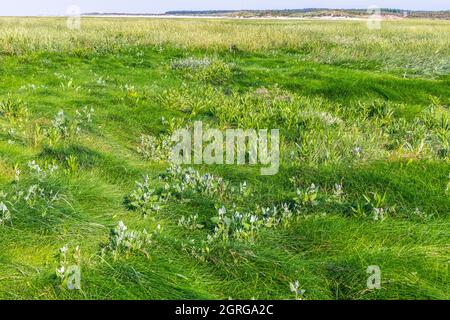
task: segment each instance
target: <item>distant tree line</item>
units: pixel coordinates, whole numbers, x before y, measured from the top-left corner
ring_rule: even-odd
[[[368,9],[337,9],[315,8],[306,8],[304,9],[265,10],[205,10],[193,11],[187,10],[169,11],[164,14],[169,15],[200,15],[223,16],[248,17],[266,17],[270,16],[277,17],[303,17],[326,16],[340,16],[355,17],[368,15]],[[403,17],[418,18],[446,19],[450,19],[450,10],[446,11],[421,11],[407,10],[392,8],[381,8],[380,10],[382,15],[387,15]]]

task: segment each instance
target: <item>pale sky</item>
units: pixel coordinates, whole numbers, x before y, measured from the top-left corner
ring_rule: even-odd
[[[209,10],[232,9],[287,9],[310,8],[367,8],[372,5],[374,5],[385,8],[394,8],[414,10],[450,10],[450,0],[14,0],[10,1],[6,0],[2,0],[0,7],[0,16],[15,15],[65,15],[69,6],[76,5],[80,7],[82,13],[95,12],[150,13],[160,13],[171,10]]]

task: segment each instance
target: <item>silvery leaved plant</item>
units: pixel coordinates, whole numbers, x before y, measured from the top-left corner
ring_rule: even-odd
[[[75,115],[75,120],[78,126],[86,126],[92,124],[93,120],[93,115],[95,111],[94,108],[85,106],[80,110],[76,110]]]
[[[2,225],[6,223],[11,221],[12,218],[10,210],[8,208],[4,202],[0,202],[0,225]]]
[[[160,196],[156,193],[155,189],[150,187],[149,177],[146,174],[142,182],[136,182],[136,187],[130,194],[126,199],[128,207],[132,210],[137,210],[141,212],[144,217],[160,210],[160,202],[161,204]]]
[[[148,258],[149,254],[147,251],[148,246],[153,243],[153,239],[161,233],[161,227],[159,224],[152,233],[148,233],[145,229],[143,231],[139,231],[129,230],[123,222],[119,221],[118,225],[110,231],[109,243],[103,248],[103,252],[106,253],[108,252],[112,254],[115,259],[123,255],[127,256],[135,252],[140,252],[145,254]]]
[[[344,197],[344,193],[343,186],[340,182],[339,184],[335,184],[333,192],[333,196],[337,201],[342,202],[342,201]]]
[[[448,182],[446,190],[446,193],[448,196],[450,200],[450,173],[449,176],[448,179],[449,177],[449,182]]]
[[[206,262],[211,253],[211,247],[209,246],[209,242],[204,240],[200,241],[199,244],[193,239],[188,242],[189,243],[183,242],[181,245],[182,250],[186,252],[196,259],[202,262]]]
[[[47,163],[46,161],[42,167],[34,160],[28,162],[28,167],[31,173],[41,180],[44,179],[49,176],[52,175],[58,171],[59,167],[55,162]]]
[[[8,194],[2,192],[0,199],[4,199],[4,201],[10,205],[10,209],[14,211],[21,211],[26,208],[27,209],[38,213],[44,218],[50,211],[55,209],[55,205],[64,202],[68,203],[64,195],[60,194],[60,192],[53,190],[42,184],[41,179],[38,179],[35,183],[28,185],[21,185],[19,178],[20,170],[17,169],[12,191]],[[36,164],[32,163],[31,165],[33,173],[37,175],[37,178],[41,178],[44,171]],[[6,211],[3,213],[11,220],[10,210]]]
[[[156,137],[149,135],[141,135],[140,145],[136,148],[138,153],[144,160],[159,161],[165,161],[169,160],[172,148],[172,144],[170,136],[166,136]]]
[[[197,170],[189,167],[184,169],[178,166],[172,166],[167,169],[165,173],[160,176],[161,179],[166,182],[165,188],[172,196],[181,197],[185,194],[189,193],[192,194],[196,194],[213,197],[230,197],[232,193],[236,194],[239,192],[230,186],[229,182],[226,182],[223,178],[214,176],[214,175],[208,173],[204,174],[200,174]],[[242,190],[247,189],[245,184],[245,188],[241,186]]]
[[[60,281],[61,287],[66,288],[73,290],[81,290],[80,282],[81,254],[81,250],[79,246],[72,248],[67,247],[69,246],[64,246],[59,249],[57,257],[59,262],[59,266],[56,270],[56,276]]]
[[[364,195],[364,198],[367,204],[365,204],[369,211],[369,216],[371,216],[374,222],[382,222],[386,220],[390,214],[396,213],[395,206],[387,206],[386,201],[387,193],[382,194],[375,192],[370,195]]]
[[[15,165],[14,168],[14,182],[17,183],[21,180],[20,179],[21,171],[18,165]]]
[[[51,146],[61,140],[64,140],[70,138],[75,137],[81,134],[83,128],[87,128],[92,124],[92,120],[94,112],[93,108],[84,107],[80,110],[76,110],[75,115],[73,118],[68,117],[63,110],[60,110],[55,116],[52,121],[52,126],[49,128],[44,130],[43,134],[46,136]]]
[[[252,242],[256,241],[258,230],[263,223],[263,222],[259,217],[251,213],[243,213],[234,208],[228,210],[223,206],[218,209],[218,215],[210,220],[215,224],[213,233],[208,236],[209,241],[219,240],[225,242],[232,240]]]
[[[190,230],[202,229],[205,226],[199,223],[198,222],[198,216],[197,214],[186,217],[184,216],[183,216],[179,219],[178,224],[178,225]]]
[[[48,190],[36,184],[29,186],[26,192],[22,194],[22,197],[18,196],[18,200],[22,199],[29,209],[31,209],[40,213],[42,217],[46,216],[50,210],[54,209],[54,204],[61,202],[64,198],[60,193],[52,190]]]
[[[301,207],[304,206],[316,206],[318,203],[319,188],[315,184],[311,184],[308,188],[304,189],[297,189],[296,194],[297,192],[297,195],[294,199],[297,205]]]
[[[305,294],[306,290],[300,289],[299,281],[298,280],[289,284],[290,288],[290,291],[294,293],[295,295],[295,300],[303,300],[301,297]]]

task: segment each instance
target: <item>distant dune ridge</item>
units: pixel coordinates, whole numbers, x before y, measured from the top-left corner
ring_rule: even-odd
[[[304,18],[325,17],[348,18],[361,18],[369,15],[368,9],[336,9],[314,8],[307,8],[303,9],[266,10],[211,10],[193,11],[187,10],[169,11],[162,14],[146,13],[100,13],[96,12],[83,14],[85,15],[94,16],[98,15],[103,16],[158,16],[162,17],[175,16],[218,17],[241,18]],[[381,15],[387,18],[420,18],[443,19],[450,19],[450,9],[445,11],[419,11],[398,9],[386,8],[381,8]]]

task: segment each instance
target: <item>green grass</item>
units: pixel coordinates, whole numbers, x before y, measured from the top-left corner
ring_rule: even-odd
[[[421,20],[387,24],[380,34],[370,35],[361,23],[334,22],[238,21],[188,21],[185,27],[178,21],[121,20],[116,31],[108,19],[89,19],[78,34],[63,30],[64,21],[57,19],[1,19],[0,50],[0,189],[7,195],[0,198],[11,210],[12,219],[0,226],[0,299],[294,299],[288,284],[298,279],[307,299],[449,299],[450,163],[449,75],[442,62],[448,60],[449,23]],[[144,160],[136,150],[142,134],[166,136],[169,131],[161,119],[183,119],[185,126],[198,119],[218,128],[280,128],[282,135],[282,162],[279,174],[269,177],[260,176],[257,166],[195,166],[196,171],[214,173],[237,186],[246,180],[254,193],[248,198],[229,198],[214,194],[209,196],[187,192],[179,199],[172,199],[159,211],[144,218],[141,212],[130,210],[125,200],[146,173],[155,189],[162,185],[158,176],[166,170],[168,162]],[[208,234],[213,234],[217,205],[237,203],[244,212],[285,203],[294,206],[297,188],[304,190],[313,183],[319,187],[318,205],[305,204],[286,227],[259,229],[255,241],[216,241],[208,245],[211,254],[199,254]],[[163,230],[146,249],[113,257],[110,252],[101,252],[120,220],[131,230],[154,230],[159,223]],[[66,290],[56,275],[59,247],[81,247],[82,291]],[[81,134],[53,141],[43,130],[50,129],[55,115],[62,109],[71,121],[84,106],[95,108],[91,123],[83,123]],[[34,205],[11,200],[15,190],[26,190],[33,185],[62,194],[63,198],[50,206],[41,199]],[[204,72],[171,68],[173,62],[187,57],[216,59],[219,64]],[[386,195],[385,208],[395,208],[384,221],[374,221],[364,199],[375,194]],[[60,166],[55,173],[38,179],[26,165],[31,160]],[[382,270],[382,289],[368,290],[366,268],[377,264]],[[189,230],[177,224],[181,217],[197,214],[202,229]],[[336,183],[342,183],[345,197],[338,201],[331,196]],[[191,43],[186,39],[188,27],[204,37]],[[34,30],[47,30],[48,40],[38,43]],[[306,39],[297,44],[290,34],[304,31]],[[431,56],[426,38],[432,36],[437,53]],[[231,39],[227,31],[238,30],[243,38]],[[12,115],[3,109],[9,100],[16,113]],[[14,182],[14,166],[21,169],[20,181]],[[358,205],[365,207],[365,214],[354,212]],[[261,44],[260,33],[268,35],[267,43]],[[67,159],[73,158],[77,164],[71,170]],[[356,146],[363,150],[360,156],[353,154]],[[154,26],[148,36],[141,31]],[[349,42],[353,37],[361,37],[361,42]],[[238,50],[229,50],[230,44],[237,44]]]

